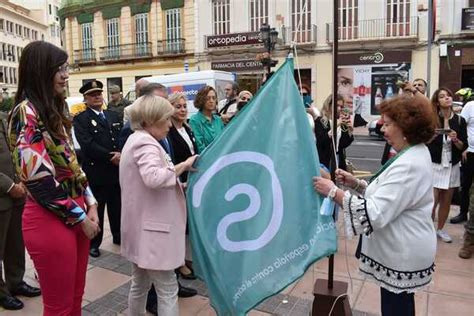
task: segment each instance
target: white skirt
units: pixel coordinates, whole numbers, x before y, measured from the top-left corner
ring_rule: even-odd
[[[449,164],[446,168],[441,164],[433,163],[433,187],[438,189],[442,189],[446,190],[450,188],[455,188],[460,186],[460,163],[455,165]]]

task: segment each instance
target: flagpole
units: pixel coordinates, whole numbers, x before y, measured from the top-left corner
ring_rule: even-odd
[[[333,71],[332,94],[332,139],[333,139],[332,143],[335,148],[331,151],[332,155],[331,154],[330,172],[332,181],[335,183],[336,181],[335,171],[337,167],[337,159],[335,155],[337,151],[337,105],[338,83],[338,38],[339,4],[339,0],[334,0],[333,11],[333,44],[332,59]],[[334,275],[334,255],[329,256],[328,275],[328,288],[331,289],[333,288]],[[333,216],[335,221],[335,213]]]
[[[317,279],[314,286],[313,293],[315,297],[313,304],[312,315],[350,316],[352,313],[350,307],[348,294],[348,283],[334,280],[334,255],[329,256],[328,273],[328,279]],[[336,155],[337,149],[337,110],[338,76],[338,38],[339,0],[333,0],[333,53],[332,58],[333,64],[332,103],[332,143],[330,167],[331,178],[334,183],[336,182],[335,171],[337,167],[337,160]],[[333,216],[335,222],[335,213]]]

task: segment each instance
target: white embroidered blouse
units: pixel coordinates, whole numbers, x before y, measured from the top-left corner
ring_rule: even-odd
[[[346,230],[348,237],[363,233],[361,254],[359,267],[362,274],[373,280],[382,287],[394,293],[413,292],[429,284],[434,270],[434,261],[436,250],[436,235],[431,216],[433,204],[432,171],[430,154],[425,144],[418,144],[408,149],[400,156],[372,182],[368,186],[363,197],[354,195],[347,191],[344,196],[343,205]]]

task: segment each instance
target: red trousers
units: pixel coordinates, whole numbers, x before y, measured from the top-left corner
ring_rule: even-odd
[[[28,200],[24,209],[22,221],[22,229],[25,246],[32,259],[39,278],[44,307],[43,316],[80,316],[82,298],[84,291],[90,241],[83,232],[79,224],[73,227],[67,227],[56,215],[42,207],[34,201]],[[84,205],[84,201],[82,197],[75,200],[80,205]]]

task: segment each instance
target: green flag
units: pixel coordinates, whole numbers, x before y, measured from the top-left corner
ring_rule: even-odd
[[[313,190],[312,177],[319,174],[319,161],[317,156],[315,142],[293,74],[293,61],[289,58],[265,85],[248,105],[234,118],[221,135],[205,150],[197,164],[198,171],[192,174],[188,183],[188,208],[195,272],[207,284],[212,305],[219,315],[243,315],[266,298],[277,293],[302,275],[313,262],[336,251],[337,243],[335,226],[331,217],[321,216],[319,212],[322,199]]]

